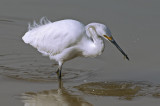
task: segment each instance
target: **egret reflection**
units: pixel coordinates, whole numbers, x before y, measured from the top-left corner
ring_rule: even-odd
[[[24,104],[24,106],[91,106],[93,105],[89,103],[80,97],[76,95],[73,95],[69,92],[63,87],[63,84],[61,79],[57,80],[59,81],[59,88],[57,89],[50,90],[46,90],[38,92],[27,92],[22,95],[22,101]]]

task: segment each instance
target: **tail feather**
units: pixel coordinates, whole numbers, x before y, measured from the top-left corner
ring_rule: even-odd
[[[51,23],[51,21],[46,18],[48,17],[42,17],[40,20],[39,24],[37,23],[35,22],[37,21],[33,21],[33,22],[32,26],[30,22],[28,25],[28,29],[29,31],[40,26],[45,25],[49,23]]]
[[[29,32],[26,32],[24,36],[22,38],[23,41],[27,44],[31,42],[33,38],[34,37],[30,35]]]
[[[33,22],[32,26],[29,22],[28,27],[28,32],[26,32],[24,36],[22,38],[23,41],[28,44],[29,43],[30,44],[34,39],[35,41],[35,38],[37,34],[36,30],[35,32],[34,30],[41,26],[45,25],[49,23],[51,23],[51,21],[49,21],[46,17],[42,17],[40,20],[39,24],[37,23],[35,22],[37,21],[33,21]]]

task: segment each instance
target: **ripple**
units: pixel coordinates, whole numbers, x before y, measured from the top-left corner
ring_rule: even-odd
[[[53,69],[50,69],[50,67],[48,67],[48,71],[46,67],[45,69],[47,70],[43,70],[43,68],[44,66],[40,68],[40,67],[34,70],[35,69],[21,69],[8,67],[2,66],[0,66],[1,72],[0,70],[0,74],[4,75],[5,76],[17,79],[19,79],[31,81],[56,81],[57,79],[57,75]],[[86,73],[89,73],[82,70],[74,69],[68,69],[64,68],[63,70],[62,77],[63,79],[68,81],[69,79],[69,81],[75,79],[74,81],[77,80],[75,81],[87,78],[87,76],[85,77],[83,76],[88,74]]]
[[[57,68],[57,64],[51,64],[52,62],[51,60],[50,62],[48,58],[40,57],[35,57],[28,55],[21,55],[15,54],[13,55],[4,55],[0,56],[1,61],[3,61],[3,62],[0,66],[0,74],[6,76],[13,78],[22,80],[35,81],[56,81],[57,79],[57,74],[55,73]],[[85,79],[89,77],[91,72],[90,70],[85,70],[69,68],[63,68],[62,73],[62,77],[63,79],[69,81],[67,80],[74,81],[81,80]]]
[[[5,19],[0,19],[0,22],[15,22],[13,20]]]

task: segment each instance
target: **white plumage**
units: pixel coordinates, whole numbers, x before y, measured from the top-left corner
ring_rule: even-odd
[[[127,55],[121,49],[114,40],[109,29],[104,25],[99,23],[92,23],[85,26],[81,23],[80,22],[75,20],[69,19],[53,22],[51,22],[45,18],[40,19],[40,25],[36,24],[36,22],[35,21],[33,26],[29,25],[29,31],[25,33],[25,34],[22,38],[24,42],[33,46],[34,47],[45,56],[49,56],[49,58],[54,60],[58,62],[59,66],[57,72],[59,72],[59,77],[61,77],[61,72],[62,66],[64,62],[78,56],[93,57],[94,57],[101,54],[104,48],[104,44],[102,38],[103,38],[110,41],[121,51],[124,56],[128,59]]]

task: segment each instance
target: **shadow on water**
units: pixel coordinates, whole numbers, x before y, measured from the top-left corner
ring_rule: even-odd
[[[137,82],[131,81],[133,82],[121,81],[113,81],[111,82],[93,82],[82,84],[78,86],[75,86],[75,88],[81,91],[86,94],[101,96],[109,96],[118,97],[120,99],[131,100],[135,98],[145,96],[149,96],[157,98],[160,98],[160,85],[154,85],[148,82]]]
[[[24,106],[92,106],[91,104],[84,100],[80,97],[76,95],[74,95],[72,94],[63,87],[63,83],[62,80],[58,80],[59,84],[59,88],[58,89],[48,90],[38,92],[34,93],[36,92],[27,92],[23,94],[22,93],[21,99],[22,97],[22,101],[24,104]]]

